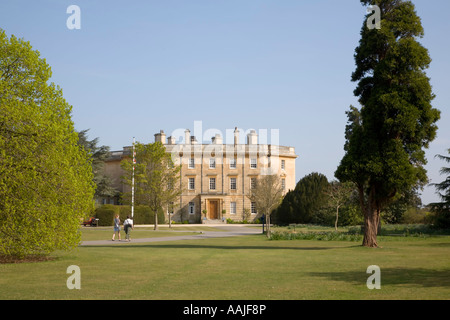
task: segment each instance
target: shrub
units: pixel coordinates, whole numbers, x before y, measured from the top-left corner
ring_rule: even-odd
[[[95,209],[95,217],[99,219],[98,221],[98,225],[101,226],[111,226],[113,225],[113,221],[116,214],[119,214],[120,207],[119,206],[109,205],[104,205]]]
[[[335,241],[362,241],[362,236],[358,234],[353,234],[338,232],[309,232],[305,233],[301,232],[297,233],[291,232],[285,232],[276,231],[271,234],[270,240],[312,240]]]

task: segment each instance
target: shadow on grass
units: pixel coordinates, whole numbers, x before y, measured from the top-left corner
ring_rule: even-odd
[[[419,268],[381,268],[381,286],[388,285],[405,285],[419,287],[450,287],[450,270],[439,270]],[[367,280],[370,275],[360,271],[336,271],[332,272],[311,272],[307,274],[312,276],[325,278],[336,281],[342,281],[348,283],[352,283],[360,285],[365,285]]]
[[[420,246],[435,247],[450,248],[450,242],[443,242],[441,243],[429,243],[419,244],[415,244],[413,245]]]
[[[160,249],[212,249],[235,250],[269,250],[273,249],[278,250],[292,250],[309,251],[328,250],[333,249],[350,248],[348,247],[300,247],[296,246],[290,247],[268,246],[254,246],[244,245],[240,246],[238,245],[228,246],[220,245],[188,244],[131,244],[127,243],[126,245],[94,245],[84,246],[82,247],[97,248],[111,248],[118,249],[137,248]],[[358,247],[356,246],[350,246],[353,247]]]

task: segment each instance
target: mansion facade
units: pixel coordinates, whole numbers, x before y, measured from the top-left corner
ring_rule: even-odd
[[[255,205],[249,198],[251,188],[255,185],[257,177],[267,174],[276,174],[280,176],[284,193],[295,188],[295,161],[297,157],[294,148],[267,144],[258,144],[258,134],[253,130],[247,134],[246,144],[239,143],[239,131],[236,127],[234,131],[234,143],[224,144],[221,136],[217,134],[213,137],[210,144],[199,144],[187,128],[183,143],[176,143],[174,137],[167,137],[162,130],[155,135],[155,142],[161,142],[171,154],[176,165],[181,165],[180,178],[180,185],[184,191],[177,202],[165,209],[166,215],[166,221],[188,221],[192,223],[206,223],[212,221],[223,221],[229,219],[236,221],[253,221],[261,216],[257,211]],[[124,147],[123,150],[111,152],[110,158],[105,161],[104,172],[111,178],[114,186],[118,192],[125,192],[130,190],[121,180],[123,173],[120,164],[123,159],[132,156],[132,147]],[[117,204],[117,199],[103,199],[102,203],[112,203]]]

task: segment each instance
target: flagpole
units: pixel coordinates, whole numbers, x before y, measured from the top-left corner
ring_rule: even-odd
[[[131,212],[131,216],[132,220],[134,216],[134,174],[136,161],[135,158],[136,153],[135,152],[135,139],[133,136],[133,163],[132,180],[132,199]]]

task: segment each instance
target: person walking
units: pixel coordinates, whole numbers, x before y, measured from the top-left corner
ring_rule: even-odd
[[[116,215],[115,219],[114,217],[114,232],[112,237],[112,241],[115,241],[115,236],[117,232],[118,234],[118,240],[121,241],[120,228],[120,220],[119,215]]]
[[[124,222],[124,228],[126,235],[126,240],[129,241],[131,240],[130,235],[132,229],[134,229],[133,222],[133,221],[128,215],[127,218]]]

